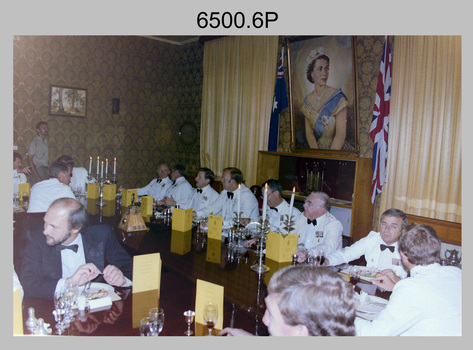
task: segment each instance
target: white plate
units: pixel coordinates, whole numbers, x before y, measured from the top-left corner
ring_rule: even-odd
[[[359,300],[356,300],[355,305],[355,310],[361,312],[361,313],[372,314],[377,314],[383,310],[386,306],[388,302],[387,300],[374,296],[369,295],[363,303],[362,302],[361,304]]]
[[[91,285],[89,295],[89,300],[95,300],[100,299],[107,296],[112,296],[114,292],[114,287],[104,283],[93,282]]]

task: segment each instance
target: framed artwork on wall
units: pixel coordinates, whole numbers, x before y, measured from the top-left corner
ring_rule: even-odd
[[[355,40],[353,36],[323,36],[319,37],[300,37],[287,41],[290,94],[291,126],[291,132],[292,148],[297,151],[345,154],[355,154],[359,152],[358,139],[358,121],[357,98]]]
[[[85,89],[76,88],[59,86],[55,86],[51,85],[50,96],[49,114],[52,115],[74,117],[86,117],[87,95],[87,90]]]

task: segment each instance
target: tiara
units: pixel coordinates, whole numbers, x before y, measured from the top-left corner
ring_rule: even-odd
[[[310,52],[309,56],[308,54],[306,61],[308,65],[309,64],[313,61],[319,57],[323,55],[327,55],[325,49],[322,47],[318,47],[316,48]]]

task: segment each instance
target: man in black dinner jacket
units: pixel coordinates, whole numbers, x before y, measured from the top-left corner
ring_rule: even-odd
[[[25,297],[35,297],[52,299],[56,290],[60,290],[65,284],[69,284],[81,286],[90,281],[104,282],[114,286],[131,286],[132,282],[133,260],[120,244],[114,235],[112,226],[104,224],[98,224],[86,226],[86,215],[83,205],[75,199],[69,198],[61,198],[54,201],[48,209],[44,217],[44,228],[42,234],[39,230],[31,233],[25,248],[20,274],[20,280],[25,292]]]

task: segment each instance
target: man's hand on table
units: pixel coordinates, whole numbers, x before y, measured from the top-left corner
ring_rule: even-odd
[[[394,272],[393,270],[389,269],[384,269],[386,270],[379,271],[371,282],[371,283],[384,289],[388,291],[392,291],[394,287],[394,286],[400,279]]]

